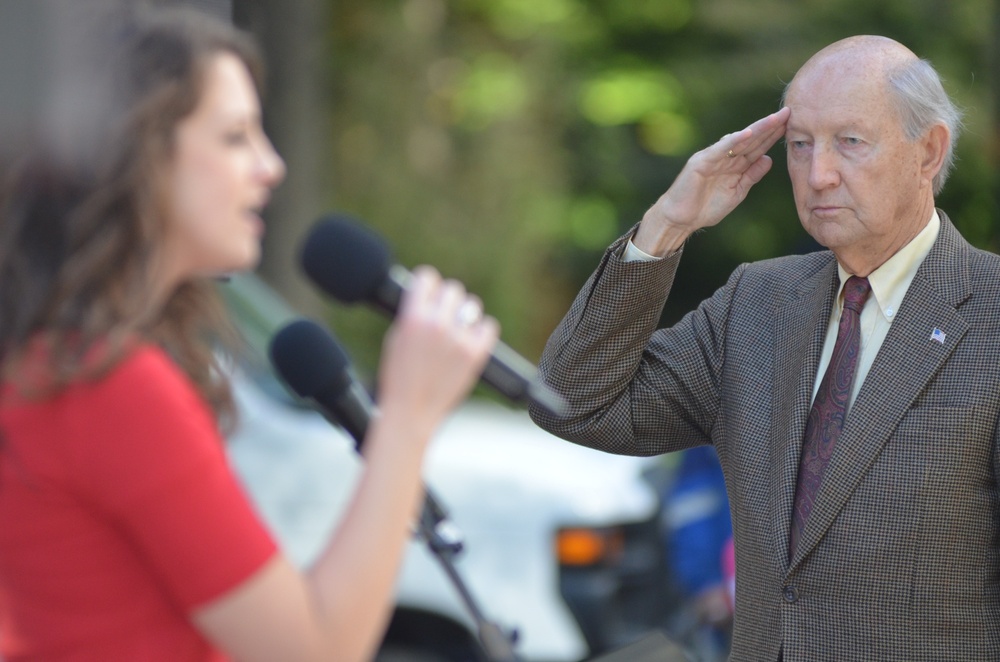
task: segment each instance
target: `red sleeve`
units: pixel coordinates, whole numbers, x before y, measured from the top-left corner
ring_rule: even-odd
[[[82,497],[107,515],[137,550],[167,591],[185,608],[192,608],[220,596],[252,576],[275,552],[276,544],[257,516],[228,465],[214,418],[188,380],[160,350],[142,347],[119,366],[107,378],[86,387],[89,397],[77,398],[65,414],[84,426],[84,440],[70,454]]]

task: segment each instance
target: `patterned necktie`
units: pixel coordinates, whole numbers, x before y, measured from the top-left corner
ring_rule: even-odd
[[[851,276],[844,286],[845,302],[831,359],[818,390],[808,418],[798,473],[789,546],[789,560],[793,557],[806,522],[813,507],[816,495],[845,420],[860,347],[860,313],[871,289],[867,279]]]

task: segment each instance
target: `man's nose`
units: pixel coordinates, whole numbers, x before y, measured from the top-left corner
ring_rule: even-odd
[[[839,155],[832,149],[825,146],[816,145],[813,150],[810,163],[809,183],[812,188],[819,190],[836,186],[840,184]]]

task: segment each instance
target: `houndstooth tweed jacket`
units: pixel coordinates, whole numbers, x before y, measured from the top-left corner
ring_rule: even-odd
[[[732,660],[775,661],[783,648],[783,662],[865,660],[1000,660],[1000,502],[997,449],[1000,406],[1000,257],[969,246],[942,212],[939,238],[917,273],[849,414],[795,557],[788,559],[788,540],[799,455],[825,331],[838,285],[835,257],[827,251],[742,265],[716,293],[670,329],[654,330],[680,255],[655,262],[621,262],[622,237],[609,250],[549,340],[540,363],[540,377],[569,401],[569,410],[558,418],[534,408],[531,415],[539,425],[571,441],[617,454],[648,455],[713,443],[722,461],[731,503],[737,559],[737,591]]]

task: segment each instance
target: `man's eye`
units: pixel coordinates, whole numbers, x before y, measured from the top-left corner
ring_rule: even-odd
[[[859,138],[855,137],[846,137],[841,140],[845,145],[852,146],[860,145],[863,141]]]

